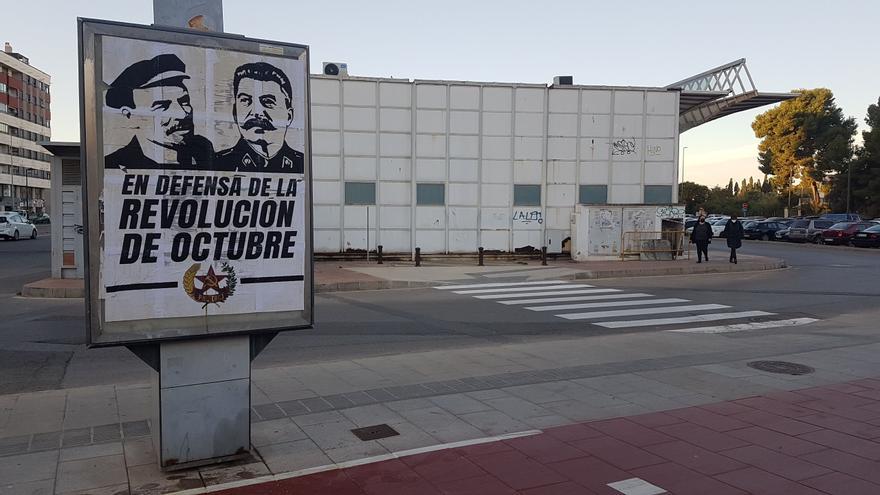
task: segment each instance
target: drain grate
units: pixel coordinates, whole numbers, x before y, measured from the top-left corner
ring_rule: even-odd
[[[365,441],[381,439],[399,435],[399,433],[387,424],[380,424],[377,425],[354,429],[350,431],[361,440]]]
[[[756,361],[746,364],[751,368],[771,373],[794,375],[803,375],[812,373],[816,370],[808,366],[796,363],[781,361]]]

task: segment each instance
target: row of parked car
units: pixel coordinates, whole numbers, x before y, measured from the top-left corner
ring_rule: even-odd
[[[739,220],[743,222],[744,238],[758,240],[775,240],[804,243],[806,242],[839,245],[851,245],[859,247],[880,247],[880,218],[872,220],[864,220],[856,214],[827,214],[822,216],[793,218],[774,217],[770,218],[756,217],[744,217]],[[724,229],[730,217],[710,215],[707,219],[712,228],[714,237],[723,237]],[[690,234],[697,218],[686,218],[685,223],[686,232]]]

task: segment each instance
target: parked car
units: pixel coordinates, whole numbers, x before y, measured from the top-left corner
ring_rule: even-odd
[[[16,240],[23,238],[35,239],[38,235],[36,227],[25,219],[22,215],[16,212],[0,212],[0,237],[7,239]]]
[[[821,232],[830,227],[836,223],[830,220],[814,219],[801,219],[792,223],[789,228],[788,240],[792,242],[810,242],[819,243]]]
[[[788,235],[790,231],[790,227],[786,226],[786,227],[777,231],[774,235],[775,239],[781,241],[787,241],[788,239]]]
[[[850,239],[853,246],[860,247],[880,247],[880,223],[858,232]]]
[[[46,224],[50,224],[50,219],[49,215],[45,214],[41,214],[32,218],[31,221],[34,225]]]
[[[828,213],[820,216],[820,219],[827,220],[831,220],[835,222],[859,222],[863,220],[860,215],[853,213]]]
[[[772,240],[776,238],[775,233],[788,227],[779,222],[769,221],[764,221],[762,222],[757,222],[749,226],[744,228],[744,238],[749,239]]]
[[[710,222],[714,237],[723,237],[722,234],[727,223],[730,219],[725,217],[726,218],[720,218],[714,219]]]
[[[854,234],[870,227],[874,224],[867,222],[841,222],[835,224],[831,227],[823,231],[821,236],[823,244],[848,245]]]

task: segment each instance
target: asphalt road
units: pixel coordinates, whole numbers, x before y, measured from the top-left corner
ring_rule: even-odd
[[[254,361],[255,368],[437,349],[535,341],[540,339],[583,338],[610,333],[659,331],[662,327],[650,325],[631,328],[606,329],[590,321],[567,320],[549,312],[536,312],[517,306],[436,289],[332,293],[316,297],[316,329],[282,334]],[[871,321],[880,292],[880,250],[751,241],[739,252],[785,258],[791,268],[768,272],[671,277],[612,279],[590,282],[595,288],[647,294],[655,298],[681,300],[682,305],[721,304],[735,311],[774,313],[772,318],[813,318],[822,320],[851,314],[853,321]],[[148,381],[150,370],[125,348],[85,349],[82,301],[73,300],[26,299],[15,295],[23,283],[49,276],[49,240],[45,237],[32,241],[0,242],[0,394],[52,388]],[[727,263],[727,254],[721,241],[712,244],[710,263]]]

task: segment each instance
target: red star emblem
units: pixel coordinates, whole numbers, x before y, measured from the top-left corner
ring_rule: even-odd
[[[208,290],[211,289],[218,292],[220,291],[220,287],[219,282],[227,277],[227,275],[217,275],[214,271],[212,265],[208,271],[206,275],[200,276],[197,275],[195,278],[199,280],[203,284],[201,289],[203,293]]]

